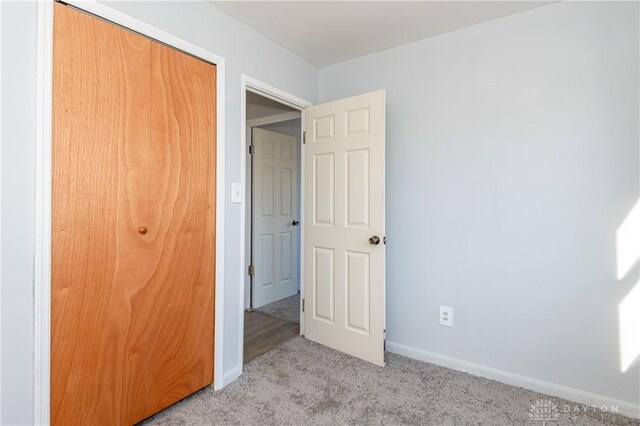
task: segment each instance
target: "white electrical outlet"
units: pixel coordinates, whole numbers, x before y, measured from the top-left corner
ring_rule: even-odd
[[[453,327],[453,308],[450,307],[440,306],[439,317],[439,324],[443,326],[452,327]]]

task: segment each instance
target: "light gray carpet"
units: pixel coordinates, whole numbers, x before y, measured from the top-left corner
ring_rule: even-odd
[[[300,324],[300,295],[297,294],[290,297],[268,304],[256,309],[257,311],[288,321]]]
[[[302,337],[297,337],[245,365],[245,372],[238,380],[217,392],[207,388],[167,409],[146,421],[145,425],[279,425],[336,424],[451,425],[456,424],[509,425],[520,424],[543,425],[542,421],[535,421],[530,418],[528,409],[539,400],[548,398],[558,406],[559,418],[547,424],[597,425],[605,424],[624,425],[640,425],[640,422],[618,415],[596,411],[563,413],[565,405],[572,411],[580,405],[526,390],[393,354],[387,354],[387,367],[381,368],[306,340]]]

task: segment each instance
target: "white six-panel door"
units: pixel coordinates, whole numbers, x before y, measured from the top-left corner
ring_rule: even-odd
[[[385,289],[384,205],[385,91],[376,91],[371,93],[311,107],[305,111],[306,140],[304,158],[305,163],[304,284],[305,311],[304,316],[306,338],[379,365],[384,365]]]
[[[253,216],[253,263],[255,270],[253,278],[253,307],[257,308],[270,303],[296,294],[298,286],[298,251],[299,227],[293,224],[297,219],[297,184],[298,180],[297,145],[296,138],[278,133],[254,127],[252,135],[252,142],[254,147],[253,162],[253,195],[252,204]]]

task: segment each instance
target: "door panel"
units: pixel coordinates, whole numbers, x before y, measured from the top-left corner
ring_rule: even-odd
[[[358,331],[367,334],[369,333],[369,294],[370,280],[369,273],[370,269],[369,260],[370,257],[368,253],[346,251],[345,267],[346,271],[345,277],[346,281],[345,285],[346,289],[346,327],[352,330]]]
[[[257,308],[296,294],[298,287],[298,241],[297,228],[292,222],[297,219],[297,185],[298,174],[296,138],[255,127],[252,133],[252,142],[254,146],[253,167],[253,204],[253,255],[255,270],[253,281],[253,307]]]
[[[383,90],[312,107],[305,111],[307,142],[305,146],[305,191],[306,196],[305,208],[312,220],[304,224],[305,240],[305,315],[305,334],[307,338],[379,365],[384,365],[384,329],[385,325],[384,300],[385,291],[384,236],[384,112],[385,94]],[[377,236],[381,242],[376,245],[369,244],[369,237]]]
[[[369,227],[369,166],[370,162],[369,155],[369,149],[346,151],[346,171],[345,175],[346,183],[346,208],[345,212],[346,216],[345,223],[346,227]]]
[[[315,254],[314,259],[313,292],[314,296],[313,311],[313,318],[333,324],[335,317],[334,297],[335,293],[335,261],[334,250],[329,248],[314,247]]]
[[[335,185],[334,181],[335,177],[334,167],[335,161],[335,154],[332,152],[312,156],[314,157],[312,175],[313,181],[311,191],[312,191],[314,203],[312,208],[314,219],[314,225],[328,226],[332,227],[334,223],[335,205],[334,207],[335,193]]]
[[[132,424],[147,417],[213,382],[214,277],[215,259],[215,67],[131,32],[55,2],[54,8],[52,258],[51,417],[53,424]]]

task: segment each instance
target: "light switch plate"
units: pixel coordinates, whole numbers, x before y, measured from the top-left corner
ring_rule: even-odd
[[[232,183],[232,198],[231,202],[234,203],[242,203],[243,199],[242,192],[242,188],[240,183]]]

